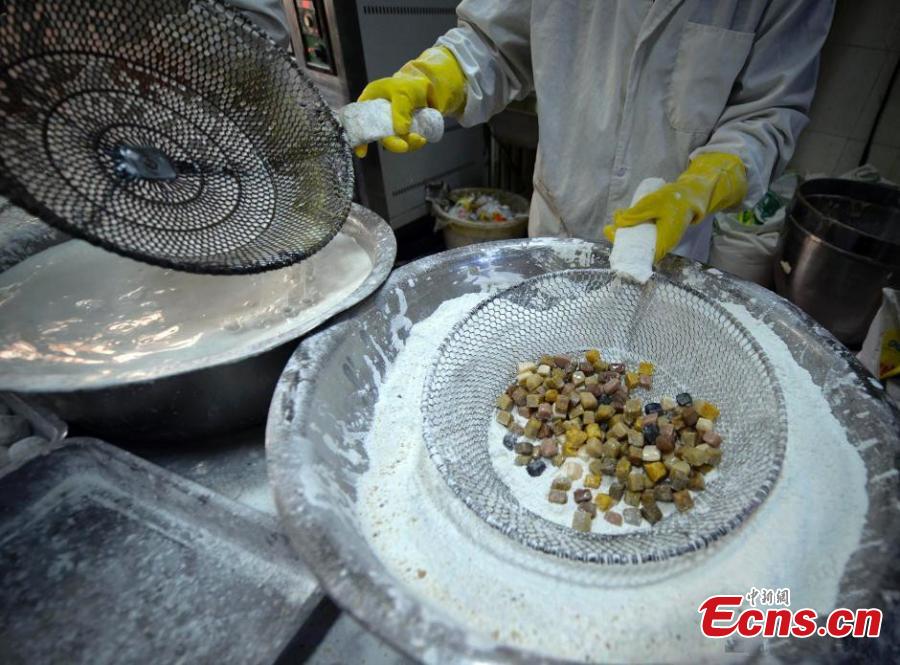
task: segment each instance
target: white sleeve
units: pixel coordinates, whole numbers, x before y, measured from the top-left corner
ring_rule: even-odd
[[[452,51],[467,76],[467,96],[465,110],[459,120],[465,127],[484,122],[503,109],[514,99],[524,99],[533,89],[530,37],[531,0],[492,0],[488,2],[476,0],[464,0],[457,8],[459,25],[442,36],[436,43]]]
[[[691,158],[705,152],[721,152],[735,154],[741,158],[747,170],[748,192],[745,203],[751,206],[764,194],[771,179],[781,174],[793,154],[797,138],[808,122],[807,114],[814,94],[818,70],[819,52],[828,32],[834,8],[834,0],[772,0],[761,19],[750,55],[732,90],[728,104],[708,142],[691,154]]]

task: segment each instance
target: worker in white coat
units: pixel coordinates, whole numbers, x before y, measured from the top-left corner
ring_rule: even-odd
[[[705,262],[709,251],[712,212],[756,202],[790,159],[814,93],[820,51],[834,11],[830,0],[466,0],[457,9],[459,25],[391,77],[370,82],[359,100],[382,98],[391,100],[395,135],[381,142],[388,151],[405,152],[423,147],[424,137],[409,133],[412,110],[428,105],[468,126],[484,122],[512,101],[536,93],[539,139],[528,234],[576,237],[596,242],[603,231],[613,241],[616,228],[647,222],[657,223],[657,260],[672,250]],[[629,206],[630,199],[640,181],[655,175],[669,184]],[[366,145],[356,151],[364,157]]]

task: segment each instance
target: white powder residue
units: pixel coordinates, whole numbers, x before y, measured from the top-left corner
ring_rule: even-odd
[[[362,284],[373,270],[372,257],[352,236],[342,230],[322,251],[303,261],[281,269],[250,275],[210,275],[181,272],[142,263],[74,239],[34,255],[0,275],[0,385],[13,391],[31,385],[35,376],[55,379],[67,388],[76,379],[81,387],[143,380],[244,356],[247,349],[298,336],[336,312],[340,304]]]
[[[610,268],[620,277],[644,284],[649,280],[653,272],[653,262],[656,244],[657,232],[655,224],[645,223],[633,227],[617,229],[616,238],[610,256]]]
[[[391,105],[389,101],[382,99],[347,104],[338,113],[339,120],[346,131],[348,143],[353,147],[379,140],[394,135]],[[410,132],[419,134],[431,143],[441,140],[444,130],[444,120],[439,112],[430,108],[423,108],[414,111]]]
[[[610,267],[618,277],[644,284],[652,277],[657,235],[656,223],[644,223],[633,227],[618,229],[610,256]],[[665,185],[665,180],[658,178],[648,178],[640,182],[633,195],[631,205],[634,206],[641,198]]]
[[[711,594],[745,593],[752,587],[791,588],[791,606],[827,611],[834,607],[843,570],[860,539],[868,503],[865,466],[808,373],[796,364],[784,342],[740,305],[724,305],[743,323],[766,351],[785,395],[788,420],[788,443],[781,477],[761,507],[737,530],[704,552],[653,567],[610,567],[564,560],[523,547],[487,525],[454,495],[432,462],[423,441],[421,404],[426,374],[445,335],[485,296],[472,293],[444,303],[432,316],[415,325],[381,386],[367,447],[371,466],[361,482],[358,509],[365,536],[378,559],[418,598],[440,610],[476,638],[526,648],[538,654],[581,661],[695,661],[722,658],[725,644],[699,635],[697,607]],[[511,453],[504,449],[506,468],[517,472],[507,482],[550,481],[552,472],[535,480],[510,462]]]

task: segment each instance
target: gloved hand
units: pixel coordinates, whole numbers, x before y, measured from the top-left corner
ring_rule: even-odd
[[[706,153],[697,156],[676,180],[643,197],[631,208],[614,211],[612,223],[604,228],[604,236],[613,243],[616,229],[654,221],[657,228],[657,239],[655,261],[659,261],[679,243],[689,224],[699,222],[711,213],[739,204],[747,194],[746,170],[741,160],[734,155],[723,153]]]
[[[408,62],[391,77],[379,79],[369,83],[357,101],[367,101],[375,99],[385,99],[391,102],[393,125],[396,135],[382,140],[382,145],[391,152],[403,153],[421,148],[427,141],[419,134],[409,132],[413,113],[416,109],[428,106],[437,110],[444,115],[457,115],[464,110],[466,99],[466,77],[455,57],[450,50],[442,46],[428,48],[417,58]],[[356,147],[356,155],[363,158],[367,152],[367,145]]]

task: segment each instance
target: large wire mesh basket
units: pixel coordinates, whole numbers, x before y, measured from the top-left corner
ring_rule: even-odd
[[[0,189],[17,203],[69,233],[125,255],[158,265],[203,273],[246,273],[282,267],[315,253],[337,233],[349,213],[353,186],[352,158],[335,117],[293,59],[237,13],[213,0],[8,0],[0,14]]]
[[[787,442],[787,422],[782,393],[772,367],[759,345],[730,313],[699,293],[655,275],[646,287],[620,282],[609,270],[572,270],[532,278],[485,301],[453,329],[443,343],[427,378],[423,405],[425,443],[434,462],[453,491],[486,522],[522,544],[558,556],[589,562],[624,564],[659,561],[701,549],[738,527],[763,501],[778,478]],[[687,391],[716,403],[722,412],[717,427],[724,437],[723,457],[716,476],[695,498],[695,510],[670,515],[646,530],[615,535],[580,532],[542,518],[525,508],[493,468],[488,443],[496,398],[514,381],[517,361],[532,361],[546,354],[576,354],[598,347],[609,361],[650,361],[656,366],[650,400]]]

